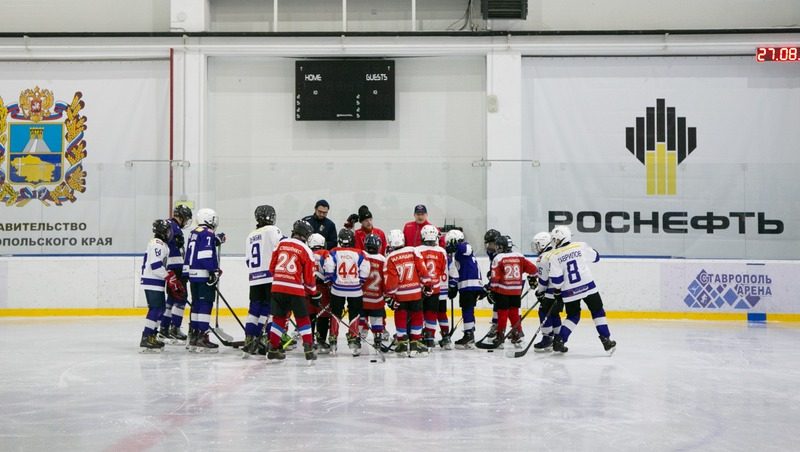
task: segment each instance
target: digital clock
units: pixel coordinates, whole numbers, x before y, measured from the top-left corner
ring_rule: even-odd
[[[755,58],[757,62],[796,62],[800,61],[800,47],[779,47],[758,47],[756,53]]]

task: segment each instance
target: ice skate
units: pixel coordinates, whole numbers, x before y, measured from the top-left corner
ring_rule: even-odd
[[[179,327],[175,325],[171,325],[169,329],[169,334],[174,344],[178,344],[185,343],[187,339],[187,335],[182,332]]]
[[[269,346],[268,335],[264,334],[258,338],[256,344],[256,354],[260,357],[266,356]]]
[[[486,337],[488,338],[486,339],[494,339],[497,335],[497,325],[496,323],[492,323]]]
[[[164,346],[163,342],[158,341],[156,334],[152,334],[147,336],[142,336],[140,343],[141,353],[159,353],[163,350]]]
[[[305,358],[308,361],[313,361],[317,359],[317,355],[313,348],[314,347],[310,344],[303,343],[303,347]]]
[[[493,350],[494,349],[503,349],[504,347],[503,345],[505,341],[505,336],[503,332],[500,332],[493,337],[491,342]]]
[[[569,350],[568,349],[560,335],[557,335],[553,338],[552,349],[554,352],[565,353]]]
[[[329,344],[325,341],[324,340],[319,342],[318,349],[318,353],[324,355],[330,354],[331,352],[331,348]]]
[[[251,355],[255,355],[257,351],[258,346],[257,337],[250,335],[246,335],[243,347],[242,348],[242,358],[245,359],[249,358]]]
[[[609,355],[613,355],[615,351],[616,347],[616,341],[612,340],[608,337],[603,336],[599,336],[599,338],[602,343],[605,350]]]
[[[170,343],[172,342],[172,338],[170,335],[168,326],[161,326],[157,333],[157,339],[165,343]]]
[[[474,331],[465,331],[463,337],[455,342],[455,347],[458,349],[471,349],[475,348]]]
[[[361,342],[360,337],[354,337],[356,338],[352,338],[348,339],[348,346],[351,350],[352,356],[360,356],[361,352]]]
[[[331,337],[329,341],[329,344],[330,354],[334,356],[337,354],[337,338]]]
[[[424,356],[428,356],[429,352],[429,349],[422,341],[417,340],[411,341],[410,348],[410,352],[409,356],[414,357]]]
[[[284,360],[286,356],[285,352],[284,352],[283,348],[279,347],[274,347],[270,344],[267,354],[267,359],[271,361],[276,360]]]
[[[199,353],[217,353],[218,351],[219,345],[210,341],[208,335],[208,331],[202,333],[198,332],[198,336],[196,341],[195,346],[194,352]]]
[[[409,342],[407,338],[398,338],[394,349],[395,353],[400,357],[406,357],[409,350]]]
[[[191,352],[195,352],[194,351],[196,347],[198,332],[196,329],[190,328],[188,334],[188,340],[186,344],[186,349]]]
[[[518,330],[512,330],[510,336],[510,340],[512,344],[515,348],[522,348],[522,346],[524,334],[522,333]]]
[[[450,336],[445,336],[439,341],[439,345],[442,349],[447,350],[453,350],[453,344],[450,338]]]
[[[549,335],[544,335],[541,340],[537,343],[533,345],[534,351],[539,353],[552,352],[553,350],[553,336]]]

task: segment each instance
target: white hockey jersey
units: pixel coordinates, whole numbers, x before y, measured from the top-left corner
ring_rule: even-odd
[[[167,275],[167,270],[166,266],[169,255],[169,249],[166,243],[159,239],[154,238],[149,241],[141,269],[141,276],[140,283],[143,289],[147,290],[165,292],[165,279]]]
[[[343,297],[359,297],[363,296],[362,285],[369,275],[370,269],[370,264],[365,258],[363,251],[354,248],[340,247],[330,250],[330,257],[324,261],[324,271],[327,281],[332,282],[331,290],[331,294]]]
[[[280,230],[275,225],[268,225],[257,229],[248,235],[246,242],[246,263],[249,273],[249,285],[253,286],[265,284],[271,284],[273,281],[273,276],[269,270],[272,254],[278,243],[283,238]]]
[[[554,290],[549,283],[549,270],[550,266],[549,259],[549,254],[553,247],[549,246],[537,257],[537,259],[535,263],[539,271],[538,284],[536,291],[537,296],[543,292],[546,299],[554,299]]]
[[[599,292],[587,263],[599,262],[599,253],[584,242],[574,242],[551,250],[548,255],[549,273],[548,286],[561,291],[561,296],[564,302],[568,302],[582,299],[588,295]]]

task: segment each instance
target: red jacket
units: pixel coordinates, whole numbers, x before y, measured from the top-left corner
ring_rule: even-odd
[[[424,226],[431,224],[430,222],[426,221],[422,223],[417,223],[414,221],[410,221],[404,225],[403,232],[405,239],[405,246],[418,246],[422,244],[421,231]],[[439,244],[443,249],[445,245],[444,238],[440,231]],[[438,226],[436,231],[439,231]]]
[[[387,242],[385,234],[381,229],[373,227],[372,231],[366,231],[363,227],[355,231],[355,241],[354,248],[361,250],[365,250],[364,246],[364,242],[367,235],[371,234],[375,234],[380,238],[381,242],[381,246],[379,250],[378,254],[385,255],[386,250],[387,246]]]

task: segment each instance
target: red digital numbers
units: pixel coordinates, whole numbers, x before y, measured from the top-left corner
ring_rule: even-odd
[[[799,55],[800,47],[759,47],[756,51],[755,58],[757,62],[796,62],[800,61]]]

